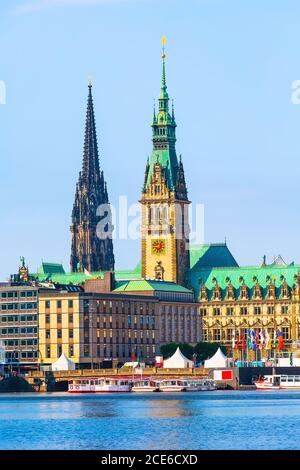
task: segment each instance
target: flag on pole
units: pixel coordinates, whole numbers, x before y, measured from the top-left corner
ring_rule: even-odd
[[[293,366],[293,355],[291,351],[290,356],[290,366]]]
[[[270,350],[271,346],[270,337],[268,330],[265,330],[265,348],[266,350]]]
[[[276,348],[277,336],[276,329],[274,329],[273,336],[273,340],[272,347],[275,348]]]
[[[250,331],[251,330],[247,329],[247,349],[251,349],[251,336]]]
[[[134,352],[132,352],[131,356],[132,362],[136,362],[136,356]]]
[[[243,329],[242,338],[242,349],[244,352],[247,348],[245,335],[245,331]]]
[[[260,332],[256,331],[255,336],[256,350],[260,349],[259,348],[260,342],[259,337],[259,333]]]
[[[260,345],[259,347],[261,351],[265,345],[265,340],[263,332],[263,330],[260,330],[259,335],[260,341]]]
[[[251,332],[251,342],[252,350],[255,351],[256,349],[256,335],[254,330],[252,331]]]
[[[239,333],[237,330],[236,335],[236,342],[235,347],[238,351],[240,348],[240,340]]]
[[[232,349],[235,349],[235,330],[233,330],[232,335]]]
[[[279,350],[283,350],[284,348],[284,340],[282,331],[279,331],[278,334],[278,346]]]

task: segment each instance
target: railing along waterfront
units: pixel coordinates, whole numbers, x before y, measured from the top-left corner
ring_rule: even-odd
[[[28,372],[27,377],[34,378],[44,377],[42,376],[49,374],[56,379],[79,377],[91,377],[114,376],[129,376],[135,375],[136,377],[140,376],[140,372],[138,373],[131,368],[122,368],[116,369],[82,369],[70,371],[32,371]],[[143,368],[143,376],[195,376],[208,377],[208,369],[198,368],[173,369],[153,368]]]

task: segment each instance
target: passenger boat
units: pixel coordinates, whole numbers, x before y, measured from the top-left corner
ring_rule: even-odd
[[[149,379],[143,378],[145,379],[133,379],[133,385],[131,389],[132,392],[158,392],[159,390],[159,383],[156,381]]]
[[[300,376],[286,375],[265,375],[262,379],[254,382],[257,389],[264,390],[278,390],[282,389],[291,390],[300,390]]]
[[[184,390],[190,392],[199,391],[211,391],[216,390],[216,385],[214,381],[203,379],[195,380],[191,379],[193,380],[186,380],[186,390]]]
[[[159,390],[163,392],[178,392],[185,391],[187,386],[187,382],[186,380],[174,379],[166,379],[168,380],[164,380],[160,381],[159,386]]]
[[[68,388],[68,392],[73,393],[97,393],[126,392],[130,392],[132,385],[132,380],[127,378],[113,378],[106,377],[102,378],[85,378],[73,380],[69,381]]]

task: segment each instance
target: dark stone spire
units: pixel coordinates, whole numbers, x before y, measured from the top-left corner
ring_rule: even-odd
[[[175,190],[176,198],[180,200],[187,200],[188,198],[187,189],[183,165],[181,155],[180,155],[178,171],[177,172],[177,178]]]
[[[114,270],[114,257],[113,253],[111,215],[106,182],[104,178],[103,171],[100,171],[97,139],[92,92],[92,85],[89,84],[85,131],[83,159],[82,170],[79,174],[79,178],[76,187],[75,200],[72,213],[72,223],[71,227],[72,237],[71,260],[71,271],[74,272],[87,270],[90,272]]]

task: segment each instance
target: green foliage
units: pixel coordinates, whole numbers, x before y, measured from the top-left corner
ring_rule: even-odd
[[[200,342],[194,347],[194,351],[197,355],[197,359],[196,357],[197,362],[199,361],[203,361],[213,356],[220,346],[222,351],[225,355],[226,353],[226,347],[218,343]]]
[[[205,360],[213,356],[220,346],[224,354],[226,354],[226,348],[218,343],[201,342],[193,346],[187,343],[171,343],[165,344],[161,346],[161,353],[165,359],[173,355],[178,346],[181,351],[188,359],[192,359],[194,354],[196,354],[196,362],[200,362]]]
[[[161,346],[161,354],[163,355],[164,359],[168,358],[174,354],[177,348],[178,347],[179,347],[181,351],[187,358],[192,359],[193,354],[194,350],[193,346],[187,343],[170,343]]]

